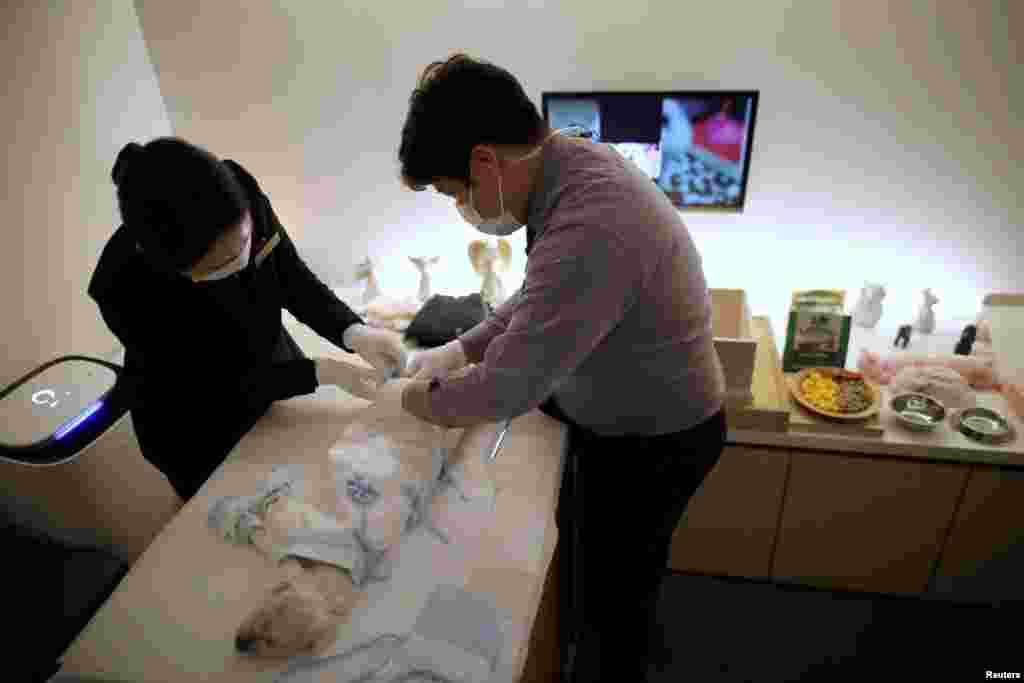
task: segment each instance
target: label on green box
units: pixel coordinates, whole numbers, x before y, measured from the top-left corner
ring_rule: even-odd
[[[792,310],[789,315],[786,339],[786,345],[783,356],[783,372],[796,372],[809,367],[824,367],[845,368],[851,329],[851,315],[810,310]]]

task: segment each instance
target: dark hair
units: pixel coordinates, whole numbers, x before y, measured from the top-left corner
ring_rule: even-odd
[[[226,230],[239,222],[249,207],[245,192],[229,168],[208,151],[178,138],[162,136],[144,145],[129,143],[119,152],[110,176],[117,187],[117,199],[123,223],[132,234],[148,260],[158,266],[179,272],[194,266]]]
[[[410,188],[420,190],[443,176],[469,182],[469,160],[472,147],[478,144],[503,144],[514,145],[537,144],[546,129],[544,120],[515,77],[500,67],[459,53],[444,61],[433,62],[424,69],[410,98],[410,108],[403,128],[399,153],[402,181]]]

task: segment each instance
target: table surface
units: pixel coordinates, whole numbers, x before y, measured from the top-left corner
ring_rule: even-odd
[[[925,433],[908,430],[897,421],[887,404],[888,390],[883,386],[883,399],[878,419],[885,432],[880,436],[862,436],[839,433],[803,432],[792,430],[776,433],[764,431],[730,429],[729,442],[741,445],[760,445],[840,452],[868,455],[889,456],[1015,467],[1024,467],[1024,421],[1015,415],[1001,394],[993,392],[977,392],[977,405],[995,410],[1007,418],[1016,431],[1016,439],[1002,444],[983,444],[964,436],[949,420],[934,431]],[[845,368],[856,370],[860,350],[864,349],[884,355],[902,352],[892,348],[893,340],[886,329],[873,330],[853,326]],[[911,353],[951,353],[958,337],[947,333],[927,335],[914,333],[906,352]],[[772,339],[780,341],[779,332],[772,320]],[[797,405],[791,410],[804,410]]]
[[[314,394],[276,403],[240,443],[197,494],[160,533],[64,655],[62,672],[119,681],[271,681],[287,662],[238,656],[233,649],[234,631],[280,576],[269,560],[252,548],[234,546],[220,539],[207,528],[207,513],[214,500],[226,495],[253,495],[275,465],[305,463],[307,467],[328,467],[327,451],[347,424],[368,404],[333,387],[321,387]],[[492,681],[515,681],[524,665],[531,630],[557,536],[554,515],[564,451],[564,426],[535,410],[513,421],[498,458],[490,467],[497,489],[494,523],[475,539],[467,561],[466,588],[479,593],[489,592],[495,606],[511,615],[503,655]],[[484,425],[459,431],[455,453],[481,453],[493,443],[497,425]]]

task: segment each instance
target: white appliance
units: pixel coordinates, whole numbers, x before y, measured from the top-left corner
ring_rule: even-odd
[[[128,406],[123,385],[121,365],[83,356],[65,356],[44,364],[0,392],[0,460],[30,466],[53,466],[71,461],[91,446],[128,413]]]

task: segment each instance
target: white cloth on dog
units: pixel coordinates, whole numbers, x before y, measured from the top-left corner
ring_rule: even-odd
[[[252,531],[263,526],[262,519],[270,503],[283,497],[301,500],[304,491],[301,465],[277,467],[273,469],[269,478],[262,484],[259,492],[252,496],[231,496],[220,498],[212,505],[208,515],[208,525],[225,540],[239,544],[252,544]]]
[[[385,553],[400,541],[401,537],[424,523],[443,539],[445,535],[429,524],[429,509],[431,502],[444,483],[443,476],[447,455],[442,432],[428,430],[421,439],[414,441],[372,431],[363,424],[351,425],[328,452],[333,463],[340,506],[354,519],[358,520],[359,537],[371,552]]]
[[[252,531],[265,526],[264,518],[271,504],[285,505],[285,512],[298,522],[297,527],[287,530],[287,540],[273,547],[275,561],[290,556],[306,558],[333,564],[349,571],[357,586],[378,574],[379,555],[366,548],[359,538],[356,527],[342,525],[334,518],[324,514],[302,499],[305,488],[303,469],[301,465],[275,467],[257,495],[247,497],[235,496],[221,498],[214,502],[208,516],[208,525],[224,539],[237,544],[252,544]]]
[[[273,547],[275,561],[290,556],[330,563],[349,571],[355,586],[363,587],[370,581],[387,579],[390,574],[388,552],[404,535],[424,523],[444,541],[444,534],[429,524],[429,508],[434,496],[441,489],[447,454],[441,430],[428,429],[415,440],[375,432],[357,422],[346,429],[343,436],[328,452],[334,467],[341,518],[349,523],[342,524],[302,500],[305,489],[303,467],[299,465],[275,467],[257,495],[248,497],[232,496],[216,500],[208,514],[208,525],[224,539],[237,544],[251,544],[253,531],[265,526],[265,516],[272,503],[285,506],[285,512],[302,521],[287,531],[287,540]]]

